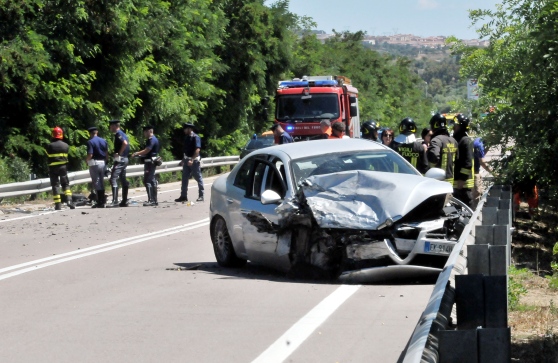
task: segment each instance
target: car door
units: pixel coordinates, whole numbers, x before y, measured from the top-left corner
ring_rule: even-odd
[[[284,163],[280,158],[268,155],[267,160],[255,159],[251,172],[245,195],[240,204],[240,210],[244,220],[243,229],[244,243],[249,260],[282,270],[287,270],[290,266],[288,254],[279,255],[276,251],[278,244],[278,235],[275,228],[279,225],[279,216],[274,212],[279,204],[262,204],[261,199],[262,193],[266,190],[272,190],[276,192],[283,198],[288,194],[288,186]]]

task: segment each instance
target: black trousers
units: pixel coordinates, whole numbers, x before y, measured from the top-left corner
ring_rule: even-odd
[[[54,203],[61,203],[61,196],[60,198],[61,190],[60,188],[61,186],[65,196],[71,200],[72,192],[71,194],[70,188],[69,181],[67,173],[67,165],[49,166],[49,176],[52,189]]]

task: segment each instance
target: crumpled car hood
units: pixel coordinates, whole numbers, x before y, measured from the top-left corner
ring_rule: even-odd
[[[402,174],[370,171],[348,171],[339,173],[312,176],[303,181],[301,187],[308,204],[318,225],[323,228],[332,228],[373,230],[383,226],[388,219],[395,222],[403,217],[430,196],[452,193],[453,189],[450,183],[427,178],[417,175]]]

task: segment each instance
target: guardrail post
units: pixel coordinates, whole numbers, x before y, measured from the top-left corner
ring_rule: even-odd
[[[457,362],[464,363],[478,363],[477,356],[478,356],[477,347],[477,335],[476,330],[446,330],[440,332],[439,339],[439,363],[453,363]]]
[[[511,332],[510,328],[501,328],[497,329],[478,329],[478,351],[479,363],[509,363],[511,360]]]

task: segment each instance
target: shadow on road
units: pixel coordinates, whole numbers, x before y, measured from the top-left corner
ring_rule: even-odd
[[[220,279],[243,279],[262,280],[275,282],[298,283],[327,284],[331,285],[352,284],[350,283],[343,283],[335,279],[328,279],[296,278],[288,277],[286,273],[277,271],[264,266],[248,262],[243,268],[227,268],[220,266],[215,262],[182,262],[180,263],[174,263],[175,268],[169,268],[166,270],[195,271],[203,271],[215,275]],[[365,285],[433,285],[436,281],[438,275],[417,278],[391,279],[379,282],[369,283]]]

